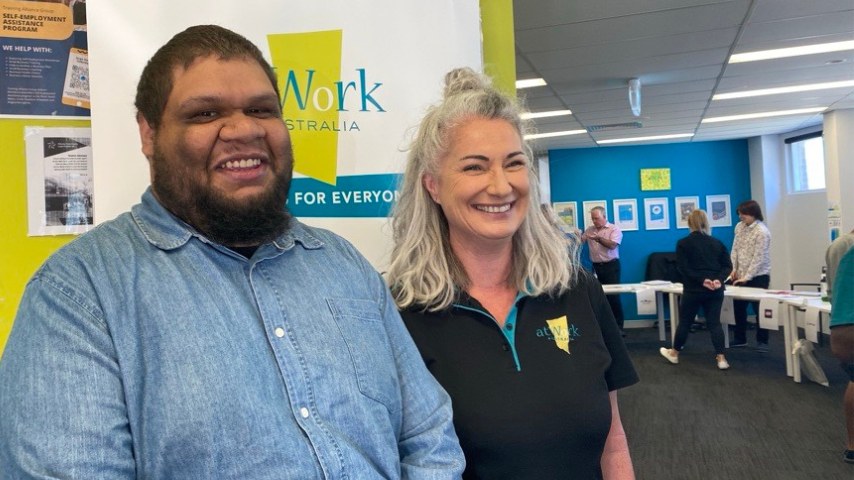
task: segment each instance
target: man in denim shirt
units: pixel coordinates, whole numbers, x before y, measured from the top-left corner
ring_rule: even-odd
[[[217,26],[196,26],[176,35],[151,58],[139,82],[136,103],[143,152],[150,162],[151,187],[132,210],[82,236],[52,256],[33,277],[26,290],[0,367],[0,478],[159,479],[356,479],[379,478],[446,479],[459,477],[465,464],[453,429],[450,400],[428,372],[401,321],[381,277],[348,242],[327,231],[308,227],[291,218],[284,207],[293,165],[289,135],[282,118],[275,75],[257,48],[243,37]]]

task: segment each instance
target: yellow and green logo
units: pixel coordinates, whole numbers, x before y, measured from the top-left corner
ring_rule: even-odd
[[[268,39],[273,65],[277,72],[284,120],[290,131],[295,153],[294,170],[306,176],[334,186],[337,182],[338,136],[343,132],[360,132],[356,115],[369,112],[386,112],[378,100],[382,83],[369,81],[366,68],[356,68],[354,72],[348,72],[347,79],[342,78],[342,30],[329,30],[303,33],[269,34]]]

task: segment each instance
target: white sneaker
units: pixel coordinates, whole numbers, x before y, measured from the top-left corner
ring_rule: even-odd
[[[678,364],[679,362],[678,357],[673,357],[675,356],[670,355],[669,350],[668,348],[662,347],[659,349],[661,355],[665,358],[672,364]]]
[[[723,359],[717,360],[716,359],[717,367],[721,370],[725,370],[730,368],[730,366],[724,357]]]

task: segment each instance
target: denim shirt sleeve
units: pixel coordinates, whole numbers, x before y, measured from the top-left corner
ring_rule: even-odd
[[[465,460],[454,429],[450,398],[427,369],[413,341],[405,327],[384,282],[381,287],[381,300],[389,336],[397,362],[402,398],[402,424],[399,446],[401,461],[401,478],[414,480],[423,479],[453,479],[460,478],[465,465]]]
[[[41,272],[30,282],[21,303],[16,321],[0,366],[0,420],[0,477],[44,479],[57,478],[108,478],[115,479],[136,478],[134,456],[118,365],[110,336],[97,308],[60,280]]]

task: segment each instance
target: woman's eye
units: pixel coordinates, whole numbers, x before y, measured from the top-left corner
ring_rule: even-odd
[[[465,172],[477,172],[482,170],[482,167],[478,164],[472,164],[464,166],[462,170]]]

